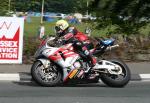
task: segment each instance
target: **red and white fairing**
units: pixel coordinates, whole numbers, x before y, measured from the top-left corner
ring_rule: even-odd
[[[48,49],[43,50],[42,54],[59,65],[63,68],[64,74],[64,80],[67,78],[69,73],[67,71],[68,68],[72,70],[75,69],[74,65],[73,65],[78,58],[79,58],[79,54],[75,53],[73,49],[72,44],[67,44],[59,48],[51,47],[46,48]],[[63,56],[61,54],[62,52]]]

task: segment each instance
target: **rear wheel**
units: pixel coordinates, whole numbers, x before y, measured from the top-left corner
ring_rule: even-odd
[[[116,64],[121,67],[122,71],[123,72],[119,75],[106,74],[102,74],[101,79],[103,82],[109,86],[114,87],[123,87],[129,82],[130,78],[130,71],[128,67],[123,61],[118,60],[114,59],[116,60],[109,60],[113,63]]]
[[[61,83],[62,75],[61,71],[59,70],[57,66],[53,65],[51,65],[47,68],[44,68],[43,63],[41,61],[37,61],[32,65],[31,72],[32,78],[39,84],[43,86],[55,86]]]

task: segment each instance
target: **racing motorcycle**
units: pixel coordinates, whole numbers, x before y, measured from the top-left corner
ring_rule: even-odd
[[[97,63],[94,67],[90,67],[86,60],[86,58],[80,56],[78,52],[77,54],[74,50],[72,43],[70,43],[63,45],[57,47],[56,45],[54,46],[50,45],[50,43],[52,39],[46,39],[39,47],[35,54],[35,61],[32,66],[31,69],[31,73],[33,80],[42,86],[48,86],[46,87],[56,86],[62,84],[66,84],[71,83],[75,84],[86,83],[90,83],[92,80],[97,82],[100,79],[107,85],[111,87],[123,87],[129,83],[130,79],[130,71],[128,67],[123,61],[115,59],[108,60],[104,59],[95,59]],[[113,43],[116,41],[113,39],[108,39],[106,40],[98,40],[99,43],[98,43],[96,47],[90,50],[90,52],[95,58],[99,55],[105,54],[104,53],[108,50],[118,47],[120,45]]]

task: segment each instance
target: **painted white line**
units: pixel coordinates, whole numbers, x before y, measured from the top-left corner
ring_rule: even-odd
[[[29,77],[31,76],[22,76],[21,74],[17,73],[0,73],[0,81],[17,81],[17,82],[21,81],[25,81],[29,82],[33,80]],[[150,81],[150,74],[135,74],[139,76],[139,78],[135,77],[131,78],[131,81],[134,80],[132,81],[136,80],[140,81],[138,80],[143,81]]]
[[[143,79],[150,79],[150,74],[139,74],[140,78]]]
[[[7,74],[3,73],[5,74],[0,74],[0,81],[20,81],[20,77],[19,74],[11,74],[13,73],[9,74]]]
[[[150,79],[145,80],[147,79],[144,80],[144,79],[139,82],[150,82]]]

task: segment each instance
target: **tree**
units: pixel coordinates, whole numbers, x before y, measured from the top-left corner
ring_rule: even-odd
[[[2,2],[0,4],[0,16],[1,16],[5,15],[8,11],[8,0],[2,0]]]
[[[78,12],[85,13],[87,9],[87,1],[92,1],[90,0],[45,0],[44,7],[44,11],[47,12],[54,12],[67,13],[71,13]],[[39,12],[41,11],[42,1],[43,0],[10,0],[15,2],[13,6],[14,8],[14,10],[19,11],[32,11]]]
[[[149,22],[148,19],[150,19],[150,1],[148,0],[114,0],[94,0],[91,4],[91,10],[92,12],[96,12],[96,14],[99,18],[98,23],[99,21],[99,27],[105,27],[109,25],[118,25],[119,28],[117,29],[121,32],[123,32],[129,34],[133,33],[137,33],[138,29],[142,26],[147,24]]]

